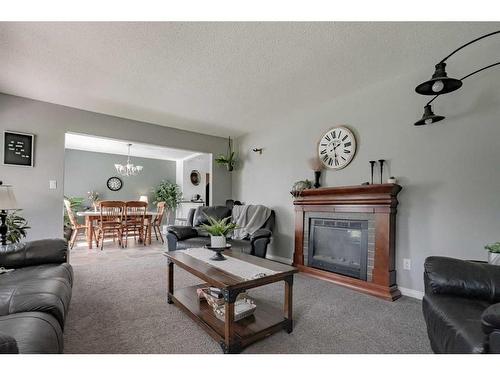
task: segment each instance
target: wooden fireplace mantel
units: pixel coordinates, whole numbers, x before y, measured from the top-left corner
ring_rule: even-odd
[[[316,277],[323,279],[372,295],[389,300],[394,300],[402,296],[396,284],[395,255],[395,247],[396,215],[398,202],[397,195],[402,189],[398,184],[376,184],[374,185],[366,185],[309,189],[302,191],[300,196],[294,199],[295,213],[295,240],[294,265],[301,271]],[[371,281],[366,281],[306,266],[304,262],[304,226],[309,224],[305,222],[305,212],[373,213],[375,220],[375,250],[373,272]]]

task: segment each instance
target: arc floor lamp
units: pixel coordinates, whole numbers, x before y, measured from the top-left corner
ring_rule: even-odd
[[[446,70],[446,61],[456,53],[469,45],[496,34],[500,34],[500,30],[479,37],[463,45],[456,49],[438,63],[435,66],[435,71],[430,80],[424,82],[418,85],[415,90],[418,94],[425,95],[434,95],[434,98],[427,102],[424,108],[424,113],[421,119],[413,124],[417,126],[431,124],[445,119],[445,116],[436,115],[433,113],[431,104],[438,96],[458,90],[463,84],[463,80],[480,72],[500,64],[500,62],[494,63],[477,70],[459,79],[448,77]]]

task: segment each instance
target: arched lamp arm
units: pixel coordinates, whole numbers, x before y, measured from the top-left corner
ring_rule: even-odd
[[[490,33],[477,38],[463,45],[456,49],[438,63],[439,64],[443,63],[449,58],[457,52],[462,49],[469,45],[474,43],[480,40],[493,35],[498,34],[500,33],[500,30],[493,32]]]
[[[495,66],[500,65],[500,62],[496,62],[496,63],[491,64],[487,66],[477,70],[461,78],[460,80],[463,80],[469,77],[482,71],[492,67]]]

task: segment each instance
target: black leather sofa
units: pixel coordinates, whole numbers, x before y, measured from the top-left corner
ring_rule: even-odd
[[[0,274],[0,353],[63,353],[63,329],[68,310],[72,292],[73,274],[72,267],[67,263],[68,257],[67,241],[60,239],[48,239],[25,243],[21,248],[5,251],[0,251],[0,267],[15,270]]]
[[[169,251],[184,249],[195,247],[202,247],[210,242],[209,234],[200,229],[201,224],[209,223],[205,215],[221,219],[231,216],[231,206],[211,206],[209,207],[204,206],[189,210],[187,221],[187,226],[168,226],[167,241]],[[263,258],[266,258],[267,248],[272,236],[272,232],[275,222],[275,214],[273,210],[270,216],[263,226],[249,237],[245,239],[241,240],[232,239],[228,240],[234,250],[240,251]]]
[[[425,295],[423,299],[423,312],[432,349],[436,353],[500,353],[500,266],[490,265],[486,263],[461,260],[451,258],[434,256],[426,259],[424,269]]]

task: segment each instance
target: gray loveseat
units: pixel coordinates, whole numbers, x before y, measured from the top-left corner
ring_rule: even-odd
[[[68,310],[72,292],[73,274],[72,267],[67,263],[68,255],[67,241],[60,239],[49,239],[29,242],[16,249],[5,251],[0,251],[0,267],[14,270],[0,274],[0,353],[14,354],[19,353],[63,353],[63,329]]]
[[[187,226],[169,226],[167,236],[168,250],[170,251],[195,247],[202,247],[209,243],[210,239],[208,234],[199,228],[201,225],[208,222],[205,215],[220,219],[231,216],[231,208],[227,206],[212,206],[208,207],[204,206],[189,210],[187,222]],[[275,214],[273,210],[270,216],[263,226],[249,237],[242,240],[228,240],[234,250],[240,251],[263,258],[266,258],[267,248],[272,236],[275,222]]]

